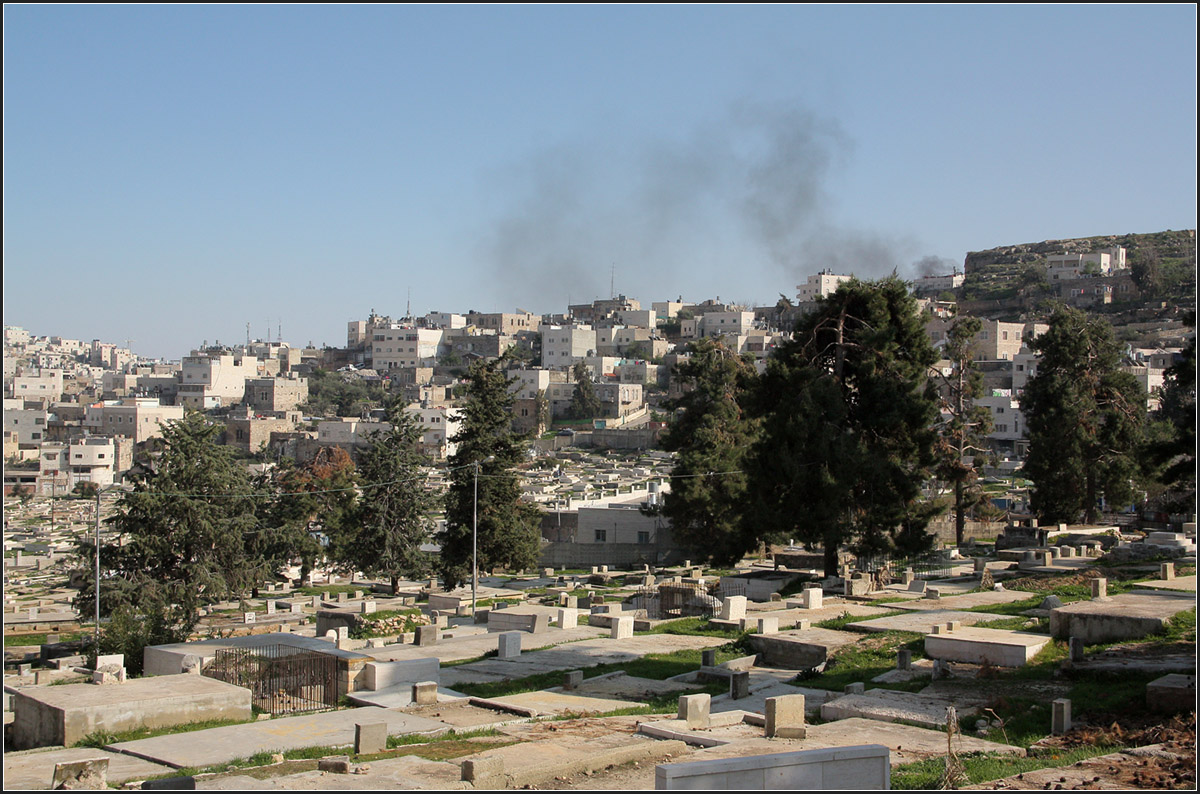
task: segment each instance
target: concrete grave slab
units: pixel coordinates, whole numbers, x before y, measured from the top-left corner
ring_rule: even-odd
[[[680,681],[647,679],[628,675],[622,672],[589,678],[584,678],[580,685],[572,691],[576,694],[591,697],[600,697],[630,701],[641,701],[652,697],[701,688],[701,684],[693,684]],[[561,691],[559,687],[548,691]]]
[[[1148,581],[1138,583],[1138,588],[1145,588],[1155,590],[1162,590],[1185,591],[1195,593],[1197,590],[1197,576],[1193,575]]]
[[[356,722],[387,722],[388,735],[437,735],[449,729],[444,723],[389,709],[370,708],[366,709],[351,709],[214,728],[202,731],[162,736],[114,744],[111,749],[175,767],[193,766],[202,767],[226,762],[264,752],[274,752],[311,747],[354,745]]]
[[[845,695],[829,700],[821,706],[821,719],[828,721],[859,717],[884,722],[900,722],[917,725],[933,729],[944,729],[946,720],[946,707],[954,705],[959,716],[968,716],[977,712],[979,708],[965,703],[916,693],[877,689],[872,689],[863,694]]]
[[[1082,601],[1054,609],[1050,614],[1050,632],[1056,638],[1079,637],[1087,644],[1099,644],[1128,639],[1135,639],[1160,631],[1171,616],[1196,606],[1195,595],[1190,593],[1180,593],[1165,591],[1138,591],[1112,596],[1103,601]]]
[[[108,762],[107,780],[111,783],[122,783],[132,780],[142,780],[149,777],[172,773],[172,767],[154,763],[130,756],[92,748],[54,749],[5,752],[3,765],[5,790],[43,790],[49,788],[56,764],[73,762],[94,758],[106,758]]]
[[[936,624],[943,625],[954,620],[967,625],[1000,619],[1002,617],[994,614],[958,611],[948,609],[928,610],[910,611],[906,614],[871,619],[853,623],[855,627],[871,632],[905,631],[930,634]]]
[[[379,760],[357,767],[355,774],[345,775],[330,774],[315,770],[260,779],[246,775],[224,776],[203,781],[198,788],[238,791],[249,790],[340,790],[345,791],[368,790],[456,790],[471,789],[471,783],[460,780],[460,763],[428,760],[419,756],[405,756]]]
[[[1010,603],[1030,599],[1037,594],[1015,591],[992,591],[946,595],[943,589],[941,598],[934,601],[924,599],[916,601],[900,602],[888,606],[897,609],[917,611],[926,610],[965,610],[983,606]]]
[[[812,628],[805,630],[791,631],[765,635],[749,635],[748,643],[760,656],[762,662],[775,666],[800,670],[817,667],[826,661],[829,651],[857,642],[861,636],[853,633],[826,629]]]
[[[961,628],[949,633],[927,634],[925,640],[925,655],[931,659],[979,664],[987,663],[999,667],[1022,667],[1052,640],[1048,635],[997,629],[975,628]]]

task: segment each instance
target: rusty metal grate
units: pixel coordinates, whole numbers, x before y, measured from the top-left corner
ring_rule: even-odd
[[[218,650],[212,663],[203,670],[205,676],[249,689],[252,694],[252,703],[262,711],[273,715],[336,708],[338,701],[338,673],[337,660],[334,656],[291,646],[275,644],[248,648],[230,648]]]

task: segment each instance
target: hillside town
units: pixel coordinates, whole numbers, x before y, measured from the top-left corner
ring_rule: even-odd
[[[281,336],[203,342],[174,361],[140,357],[131,340],[77,340],[4,326],[4,757],[6,788],[413,789],[530,788],[1195,788],[1195,230],[1041,242],[968,254],[961,271],[871,281],[821,268],[764,305],[609,296],[551,313],[364,310],[335,345],[296,347]]]

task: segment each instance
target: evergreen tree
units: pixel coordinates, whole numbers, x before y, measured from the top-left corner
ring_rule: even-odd
[[[973,402],[983,394],[982,376],[975,367],[970,348],[972,341],[981,328],[981,320],[973,317],[961,317],[955,319],[948,331],[943,354],[952,364],[951,374],[940,376],[945,390],[942,406],[949,416],[942,426],[938,444],[939,462],[936,472],[940,478],[953,484],[954,492],[956,544],[961,546],[965,540],[966,513],[983,499],[982,492],[978,485],[974,456],[983,452],[986,436],[993,430],[990,410]]]
[[[762,432],[747,461],[751,495],[747,517],[757,531],[824,545],[826,575],[836,575],[839,545],[846,544],[866,555],[890,550],[915,551],[928,546],[931,539],[925,531],[930,511],[916,500],[935,460],[933,424],[937,416],[937,397],[926,375],[935,357],[914,301],[903,282],[894,277],[878,282],[847,281],[799,323],[795,335],[770,361],[754,397],[757,414],[763,417]]]
[[[445,504],[446,529],[438,536],[442,547],[438,565],[448,588],[471,580],[476,474],[478,470],[478,565],[480,571],[501,567],[512,569],[530,568],[537,564],[540,551],[540,509],[520,499],[520,486],[513,468],[523,461],[525,450],[524,438],[511,431],[512,406],[515,399],[509,387],[512,382],[501,369],[502,360],[473,362],[468,374],[468,387],[459,431],[452,439],[458,446],[450,461],[450,483]]]
[[[389,576],[393,594],[397,591],[400,577],[417,578],[428,574],[429,560],[419,547],[430,538],[435,500],[425,487],[427,460],[419,450],[421,431],[411,414],[405,412],[400,400],[389,404],[387,415],[390,430],[372,434],[369,447],[360,456],[360,484],[362,495],[352,516],[340,526],[333,539],[333,556],[339,563],[371,575]]]
[[[1030,506],[1046,523],[1075,522],[1081,513],[1089,524],[1097,519],[1101,494],[1113,505],[1125,504],[1132,496],[1132,480],[1137,474],[1137,454],[1143,437],[1146,396],[1133,376],[1120,370],[1122,351],[1107,323],[1060,304],[1049,319],[1049,329],[1031,344],[1040,355],[1035,376],[1029,380],[1020,401],[1030,447],[1022,470],[1035,484]]]
[[[181,420],[165,425],[156,450],[132,470],[133,489],[118,500],[116,514],[109,520],[122,539],[102,549],[102,613],[125,605],[144,619],[186,635],[195,625],[198,606],[232,598],[241,598],[286,562],[286,556],[267,556],[258,545],[260,526],[257,511],[265,493],[231,454],[231,450],[216,443],[223,428],[192,411]],[[76,600],[76,608],[84,615],[93,610],[94,587],[87,587]],[[92,559],[94,544],[82,542],[79,550],[86,559]]]
[[[1150,465],[1156,470],[1156,478],[1168,491],[1164,506],[1189,515],[1195,511],[1196,472],[1195,454],[1196,450],[1196,343],[1194,333],[1184,348],[1182,358],[1166,370],[1156,419],[1163,431],[1160,438],[1148,449]],[[1185,319],[1186,323],[1194,328],[1196,312],[1192,311]]]
[[[573,373],[576,383],[569,410],[572,419],[590,419],[600,414],[602,407],[601,402],[596,394],[590,371],[583,363],[579,362],[574,366]]]
[[[661,442],[665,450],[677,452],[670,491],[666,493],[662,511],[671,521],[674,541],[690,550],[693,559],[702,558],[722,566],[737,562],[758,544],[758,533],[747,530],[748,524],[742,521],[748,480],[742,470],[745,455],[754,439],[757,424],[746,416],[742,397],[756,375],[753,364],[741,358],[718,341],[710,338],[689,344],[690,358],[676,367],[673,377],[680,378],[688,391],[665,406],[676,414]]]
[[[301,581],[307,581],[311,571],[326,552],[313,534],[320,531],[332,540],[353,525],[357,503],[357,478],[354,464],[346,450],[340,447],[320,447],[310,461],[298,466],[285,459],[272,472],[272,487],[276,493],[289,494],[272,501],[266,511],[265,525],[274,528],[266,533],[270,542],[277,543],[301,561]]]

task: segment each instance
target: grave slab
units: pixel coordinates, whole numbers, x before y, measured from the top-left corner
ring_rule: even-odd
[[[944,590],[941,598],[934,601],[925,599],[888,605],[897,609],[918,611],[925,610],[964,610],[971,609],[976,607],[1010,603],[1030,599],[1037,594],[1018,591],[990,591],[957,595],[946,595]]]
[[[574,713],[589,715],[602,714],[635,706],[645,705],[644,703],[596,697],[552,691],[536,691],[488,699],[489,702],[533,712],[530,716],[559,715]]]
[[[959,716],[968,716],[978,712],[978,707],[964,703],[915,693],[887,690],[873,689],[861,694],[845,695],[828,701],[821,706],[821,719],[828,721],[859,717],[882,722],[902,722],[932,729],[945,729],[946,707],[954,705]]]
[[[1139,588],[1145,588],[1156,590],[1189,591],[1193,593],[1197,592],[1197,579],[1196,575],[1177,577],[1167,580],[1161,579],[1137,583]]]
[[[226,762],[264,752],[276,752],[310,747],[354,745],[355,724],[366,721],[387,723],[389,735],[437,735],[449,729],[444,723],[389,709],[370,708],[343,710],[303,716],[289,717],[113,744],[110,749],[174,767],[203,767]]]
[[[112,784],[172,773],[172,767],[146,761],[142,759],[98,749],[75,748],[4,752],[4,785],[6,790],[44,790],[49,788],[56,764],[99,758],[109,759],[107,779]]]
[[[750,645],[760,656],[762,662],[775,666],[798,670],[811,669],[825,663],[831,650],[857,642],[861,636],[853,633],[819,628],[811,628],[806,630],[796,630],[767,635],[749,635],[748,640]]]
[[[980,664],[986,663],[1001,667],[1022,667],[1052,640],[1048,635],[997,629],[975,628],[960,628],[950,633],[925,635],[925,655],[932,659]]]
[[[1079,637],[1087,644],[1099,644],[1143,637],[1161,630],[1170,617],[1195,606],[1195,594],[1165,591],[1134,591],[1109,597],[1103,601],[1082,601],[1053,609],[1050,614],[1050,632],[1055,638]]]
[[[854,623],[854,626],[870,632],[905,631],[930,634],[934,625],[955,621],[967,625],[999,619],[1003,617],[994,614],[946,610],[929,610],[911,611],[906,614],[866,620]]]

